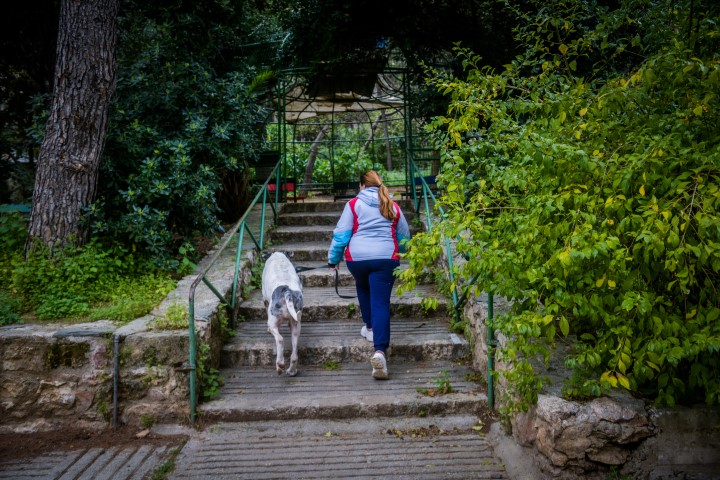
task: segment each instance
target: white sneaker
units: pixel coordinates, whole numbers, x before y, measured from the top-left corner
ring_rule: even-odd
[[[377,351],[372,357],[370,361],[371,365],[373,368],[372,374],[373,378],[378,379],[388,379],[388,373],[386,361],[385,356],[381,352]]]
[[[370,342],[374,341],[373,331],[368,329],[365,325],[361,329],[361,336],[365,338]]]

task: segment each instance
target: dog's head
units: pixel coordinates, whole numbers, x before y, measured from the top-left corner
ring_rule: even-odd
[[[265,262],[266,262],[269,257],[274,253],[281,253],[287,257],[289,259],[293,258],[294,252],[290,251],[279,251],[281,252],[265,251],[267,252],[263,252],[260,256],[264,263]]]

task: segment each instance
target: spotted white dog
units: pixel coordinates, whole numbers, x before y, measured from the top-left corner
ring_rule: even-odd
[[[278,374],[286,373],[290,376],[295,376],[297,372],[298,361],[297,346],[300,333],[303,302],[302,284],[292,263],[286,255],[276,251],[266,260],[262,276],[262,293],[268,315],[268,331],[275,337],[276,347],[276,369]],[[292,350],[289,368],[285,371],[284,347],[283,338],[279,332],[279,327],[284,321],[288,322],[291,331],[292,341]]]

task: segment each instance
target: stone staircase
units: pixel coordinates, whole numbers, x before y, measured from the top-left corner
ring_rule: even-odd
[[[369,360],[374,350],[372,344],[360,336],[361,320],[357,300],[336,295],[334,272],[326,268],[326,254],[343,202],[284,204],[268,250],[292,252],[295,267],[318,267],[301,273],[304,286],[304,305],[299,348],[299,373],[295,378],[277,374],[274,369],[274,340],[267,331],[266,314],[260,291],[255,289],[239,307],[242,320],[236,327],[236,336],[222,349],[220,374],[225,382],[217,399],[200,405],[199,420],[217,434],[185,449],[198,449],[193,465],[179,465],[173,478],[319,478],[326,476],[337,478],[376,478],[391,475],[400,478],[507,478],[504,468],[484,438],[487,408],[484,381],[466,364],[471,348],[463,337],[449,330],[447,300],[430,284],[419,285],[415,290],[399,295],[394,291],[391,303],[391,344],[388,354],[389,381],[373,380]],[[248,455],[238,451],[272,438],[274,454],[259,454],[265,467],[248,466]],[[343,262],[338,279],[340,295],[355,296],[354,281]],[[308,473],[269,466],[289,463],[288,455],[302,457]],[[420,304],[422,297],[438,297],[439,309],[425,313]],[[211,444],[219,451],[224,451],[222,468],[216,466],[220,454],[207,452],[206,465],[201,454]],[[315,461],[316,449],[341,452]],[[407,204],[402,208],[412,226],[413,211]],[[289,327],[280,328],[289,350]],[[352,451],[364,452],[359,462]],[[409,440],[423,438],[417,446]]]

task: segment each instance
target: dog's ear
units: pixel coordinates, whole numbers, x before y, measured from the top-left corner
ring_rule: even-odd
[[[265,262],[269,259],[268,258],[272,255],[272,252],[262,252],[260,256],[264,263]]]
[[[284,251],[285,256],[290,259],[293,258],[294,254],[294,251]]]

